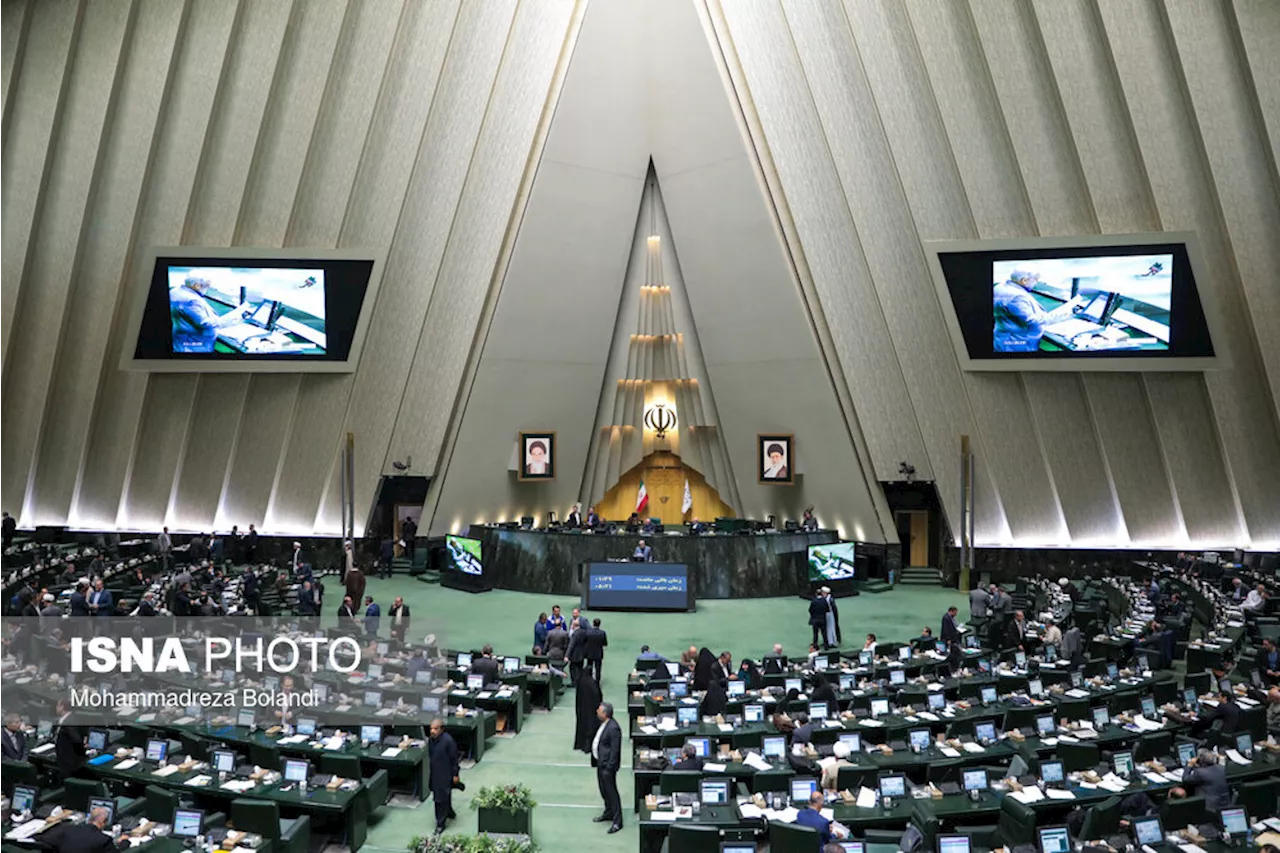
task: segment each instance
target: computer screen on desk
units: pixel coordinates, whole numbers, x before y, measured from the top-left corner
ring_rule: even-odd
[[[172,835],[179,838],[194,838],[200,834],[204,816],[204,812],[199,810],[177,809],[174,814],[172,829]]]
[[[1040,765],[1040,776],[1043,781],[1047,783],[1061,783],[1064,779],[1064,764],[1060,761],[1043,761]]]
[[[215,750],[212,754],[212,762],[214,770],[220,773],[230,773],[234,771],[236,754],[230,750]]]
[[[26,786],[15,786],[11,798],[11,810],[15,813],[30,812],[35,808],[37,792],[34,787]]]
[[[1068,829],[1064,825],[1055,827],[1044,827],[1037,830],[1040,853],[1070,853],[1071,847]]]
[[[937,841],[937,853],[970,853],[970,840],[968,836],[960,835],[939,835]]]
[[[1153,845],[1163,843],[1164,835],[1159,817],[1152,816],[1133,819],[1133,829],[1138,845]]]
[[[785,756],[786,740],[784,736],[769,736],[763,738],[762,745],[762,751],[765,758],[781,758]]]
[[[701,758],[707,758],[710,753],[709,739],[704,737],[699,737],[695,738],[686,738],[685,742],[686,746],[692,744],[696,750],[696,754]]]
[[[89,812],[91,813],[98,809],[105,809],[108,815],[106,825],[108,828],[114,824],[116,804],[114,799],[108,798],[94,797],[89,799]]]
[[[806,804],[813,793],[818,790],[818,779],[811,777],[796,777],[791,780],[790,785],[791,799],[793,804]]]
[[[764,705],[753,704],[744,706],[744,721],[748,723],[763,722],[764,712]]]
[[[718,805],[727,803],[729,798],[730,780],[726,779],[702,779],[699,784],[700,802],[705,805]]]
[[[906,796],[906,780],[904,775],[898,774],[883,775],[879,779],[879,792],[882,797],[889,797],[900,798]]]

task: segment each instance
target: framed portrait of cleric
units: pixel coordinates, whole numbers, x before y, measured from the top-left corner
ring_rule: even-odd
[[[770,435],[760,434],[757,438],[759,482],[765,484],[791,485],[794,481],[794,436],[789,434],[781,435],[776,434]]]
[[[522,481],[547,481],[555,479],[555,432],[521,432],[519,437],[520,463],[518,479]]]

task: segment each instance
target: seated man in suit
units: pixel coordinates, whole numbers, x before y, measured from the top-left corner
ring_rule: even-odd
[[[1264,683],[1275,685],[1280,683],[1280,650],[1271,638],[1264,638],[1261,643],[1261,647],[1256,656],[1255,667]]]
[[[109,814],[106,808],[96,808],[91,811],[87,821],[77,825],[66,820],[39,838],[42,843],[58,853],[113,853],[117,848],[115,839],[107,834]]]
[[[26,761],[29,751],[25,733],[23,729],[21,716],[14,712],[4,714],[4,723],[3,732],[0,736],[0,745],[3,749],[3,759],[15,761]]]
[[[809,716],[806,712],[799,712],[793,716],[796,726],[792,734],[792,745],[806,745],[811,742],[812,734],[812,725],[810,721]]]
[[[764,656],[762,661],[764,674],[781,674],[786,665],[787,660],[783,652],[783,646],[780,644],[775,644],[771,653]]]
[[[795,824],[816,830],[819,836],[820,848],[831,842],[833,837],[831,822],[820,814],[824,803],[824,794],[819,790],[810,795],[808,806],[797,813]]]
[[[486,687],[500,682],[500,666],[498,662],[493,656],[493,648],[491,644],[485,644],[482,649],[482,656],[472,662],[471,669],[472,674],[483,674]]]
[[[682,753],[681,759],[672,766],[672,770],[685,771],[702,771],[704,762],[697,754],[697,748],[692,744],[685,744]]]
[[[1193,737],[1202,736],[1204,732],[1212,728],[1217,728],[1222,734],[1234,734],[1240,729],[1241,715],[1241,709],[1235,700],[1234,693],[1227,691],[1218,691],[1218,704],[1208,714],[1202,714],[1198,720],[1192,725],[1191,733]]]
[[[640,539],[632,555],[633,561],[650,562],[654,562],[652,548],[646,544],[645,540]]]

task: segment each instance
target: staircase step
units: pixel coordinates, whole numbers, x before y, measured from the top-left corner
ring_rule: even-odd
[[[892,591],[893,586],[882,581],[875,580],[863,582],[859,587],[862,593],[876,594],[888,592]]]

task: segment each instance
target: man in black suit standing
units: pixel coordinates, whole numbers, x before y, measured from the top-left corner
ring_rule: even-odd
[[[586,670],[598,684],[601,680],[604,649],[607,645],[607,633],[601,629],[601,622],[600,618],[594,618],[591,628],[583,629],[583,645],[585,646],[584,655],[586,663]]]
[[[70,608],[70,615],[74,617],[91,615],[86,594],[87,588],[86,583],[77,582],[74,592],[71,594],[69,602]]]
[[[26,761],[29,752],[25,733],[22,728],[22,721],[20,715],[13,712],[5,713],[3,733],[0,737],[0,746],[3,752],[3,759],[17,761]]]
[[[940,638],[943,642],[949,645],[960,642],[961,636],[957,622],[958,607],[953,606],[948,608],[942,619]]]
[[[84,736],[80,729],[68,722],[73,710],[69,698],[58,699],[56,710],[58,716],[55,739],[55,757],[58,770],[63,779],[72,775],[84,765],[86,758],[86,750]]]
[[[351,596],[344,596],[342,603],[339,608],[337,613],[339,624],[345,626],[354,624],[356,620],[355,608]]]
[[[460,760],[458,748],[452,737],[444,729],[443,721],[437,717],[430,722],[428,750],[429,788],[435,801],[435,833],[438,835],[442,833],[448,820],[456,818],[451,802],[453,786],[460,785]]]
[[[11,546],[16,532],[16,521],[7,511],[3,513],[2,524],[0,524],[0,545],[6,550]]]
[[[825,597],[820,594],[810,600],[809,609],[809,621],[812,631],[812,644],[816,646],[821,642],[823,649],[829,649],[830,645],[826,640],[826,618],[829,606]]]
[[[115,841],[108,833],[109,817],[108,809],[99,807],[91,810],[87,821],[80,824],[64,821],[41,837],[41,846],[47,846],[57,853],[113,853],[117,849]]]
[[[402,597],[397,596],[394,600],[393,604],[388,613],[390,621],[392,638],[399,642],[403,643],[409,629],[411,613],[409,607],[404,604]]]
[[[411,516],[403,520],[401,526],[401,537],[404,544],[404,549],[405,555],[412,565],[415,558],[416,550],[417,523]]]
[[[487,643],[483,648],[481,657],[473,661],[471,668],[472,674],[479,674],[484,676],[484,683],[486,687],[497,684],[500,680],[500,668],[498,662],[493,658],[493,646]]]
[[[256,560],[259,535],[255,528],[254,524],[250,524],[248,531],[244,538],[244,558],[246,563],[252,563]]]
[[[588,626],[584,617],[575,617],[578,621],[578,626],[571,634],[566,656],[570,666],[569,672],[571,684],[576,685],[584,668],[586,656],[586,645]]]
[[[582,527],[582,518],[580,510],[580,504],[574,503],[563,524],[566,528],[575,529]]]
[[[602,723],[595,736],[592,748],[592,763],[597,769],[598,786],[604,802],[604,812],[592,820],[595,822],[612,822],[608,833],[616,833],[622,829],[622,809],[616,779],[621,760],[622,738],[620,726],[614,718],[613,705],[604,701],[597,710],[597,716]]]

